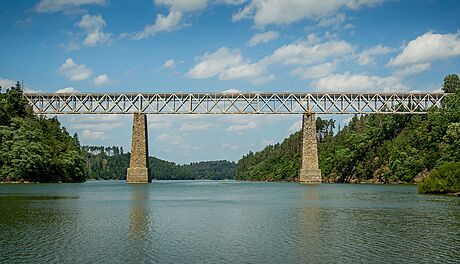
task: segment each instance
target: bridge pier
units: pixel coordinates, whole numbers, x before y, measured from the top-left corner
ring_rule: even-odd
[[[317,142],[316,131],[316,120],[314,114],[303,114],[302,127],[302,154],[301,167],[299,175],[299,183],[321,183],[321,170],[319,169],[318,160]]]
[[[127,171],[127,175],[126,179],[128,183],[147,183],[151,182],[148,171],[148,143],[147,122],[147,118],[146,114],[142,113],[134,113],[133,123],[132,140],[130,162],[130,166]]]

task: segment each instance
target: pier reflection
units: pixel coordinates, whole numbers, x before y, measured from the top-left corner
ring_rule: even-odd
[[[152,239],[149,236],[151,235],[150,228],[151,215],[148,203],[149,197],[149,185],[145,184],[137,184],[130,186],[132,191],[130,205],[128,238],[128,245],[126,245],[127,253],[124,257],[126,257],[128,262],[147,263],[149,259],[151,249],[149,245]]]
[[[132,195],[130,213],[129,229],[129,233],[130,237],[134,238],[145,239],[149,231],[149,213],[148,204],[147,204],[149,192],[148,187],[150,186],[143,184],[135,185],[132,186]]]
[[[306,263],[315,262],[322,262],[317,257],[322,254],[316,251],[322,247],[323,241],[321,233],[322,223],[323,219],[321,219],[321,209],[319,205],[320,201],[320,190],[318,190],[319,185],[303,185],[304,191],[300,193],[302,202],[302,207],[298,221],[298,229],[296,241],[299,246],[296,250],[296,256],[304,262]]]

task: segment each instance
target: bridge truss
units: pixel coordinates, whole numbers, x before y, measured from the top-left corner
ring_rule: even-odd
[[[326,114],[426,114],[430,106],[441,106],[441,101],[447,95],[442,93],[335,93],[331,94],[323,93],[237,93],[233,94],[225,93],[143,93],[115,94],[111,93],[103,94],[90,93],[66,94],[40,93],[27,93],[23,94],[37,114],[131,114],[136,113],[159,114],[301,114],[305,113]]]

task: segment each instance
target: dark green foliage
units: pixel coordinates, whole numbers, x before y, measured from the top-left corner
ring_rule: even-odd
[[[236,179],[241,180],[253,180],[276,181],[290,181],[295,180],[298,176],[298,172],[300,168],[301,146],[300,138],[301,138],[300,132],[297,132],[286,139],[280,144],[271,145],[259,152],[253,153],[251,152],[238,161],[236,176]]]
[[[192,180],[201,179],[214,180],[235,179],[236,163],[228,161],[213,161],[193,163],[185,165],[180,165],[153,157],[149,157],[149,173],[153,175],[153,179],[162,180]],[[124,154],[122,148],[115,147],[91,146],[84,146],[83,149],[87,151],[87,162],[89,178],[94,179],[114,179],[123,180],[126,178],[127,168],[129,167],[130,155],[129,153]]]
[[[324,180],[334,182],[414,182],[421,178],[429,172],[445,171],[448,169],[441,169],[444,164],[460,161],[460,82],[457,75],[450,75],[445,78],[444,91],[449,92],[455,92],[444,99],[441,108],[432,107],[427,115],[378,115],[354,116],[348,125],[333,136],[334,121],[318,119],[316,123],[318,139],[319,163]],[[298,131],[280,144],[269,146],[260,152],[250,153],[242,158],[238,163],[237,172],[237,179],[246,180],[296,180],[299,171],[301,155],[301,135]],[[449,175],[458,180],[459,175]],[[432,177],[426,179],[433,182]],[[445,184],[452,184],[451,180]]]
[[[460,89],[460,79],[458,75],[456,74],[449,74],[444,78],[444,82],[442,90],[446,93],[460,93],[460,91],[457,89]]]
[[[417,187],[420,193],[456,193],[460,192],[460,162],[450,162],[443,165],[432,171],[428,177],[424,179],[424,181]]]
[[[65,128],[61,127],[59,122],[56,118],[50,119],[36,117],[32,114],[32,110],[23,97],[21,87],[19,83],[6,91],[6,93],[0,94],[0,181],[20,181],[43,182],[81,182],[85,180],[85,153],[80,149],[78,138],[70,136]]]

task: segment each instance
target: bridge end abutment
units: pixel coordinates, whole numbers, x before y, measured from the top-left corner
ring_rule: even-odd
[[[126,179],[128,183],[147,183],[151,182],[151,178],[149,177],[148,166],[148,143],[147,122],[147,118],[146,114],[142,113],[134,113],[133,123],[132,140],[130,161],[130,165],[127,171],[127,175]]]
[[[302,151],[301,168],[299,174],[299,183],[304,183],[309,184],[322,182],[321,174],[321,170],[319,169],[318,158],[317,142],[316,131],[316,120],[314,114],[303,114],[302,127]]]

